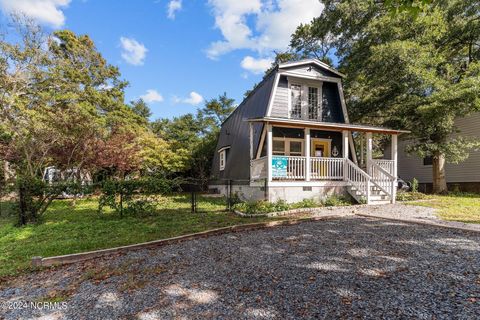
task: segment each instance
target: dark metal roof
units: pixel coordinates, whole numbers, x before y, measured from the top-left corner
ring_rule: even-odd
[[[227,160],[223,171],[219,170],[219,157],[218,152],[215,152],[213,161],[212,174],[212,178],[217,179],[223,179],[248,180],[250,177],[250,152],[249,125],[246,120],[250,118],[261,117],[265,116],[268,106],[274,83],[276,72],[272,72],[262,81],[223,123],[217,144],[217,151],[222,148],[230,146],[227,152]],[[262,123],[254,124],[254,153],[258,147],[263,127]]]

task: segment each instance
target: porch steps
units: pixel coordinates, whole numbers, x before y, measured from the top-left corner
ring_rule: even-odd
[[[378,188],[374,186],[370,186],[370,191],[369,204],[386,204],[391,203],[391,199],[390,196],[383,191]],[[347,190],[352,197],[358,202],[361,203],[365,203],[366,201],[366,195],[362,192],[358,190],[355,186],[351,185],[347,187]]]

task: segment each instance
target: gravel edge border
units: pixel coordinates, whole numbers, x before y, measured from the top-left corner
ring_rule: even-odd
[[[239,225],[235,225],[227,227],[219,228],[196,233],[190,234],[164,239],[129,245],[105,249],[51,257],[42,257],[36,256],[31,259],[33,267],[42,267],[55,266],[74,263],[101,257],[114,254],[123,253],[128,251],[161,246],[182,242],[188,240],[198,239],[216,235],[246,231],[293,225],[305,222],[333,219],[340,218],[340,215],[330,215],[326,216],[301,218],[278,221],[272,221]]]

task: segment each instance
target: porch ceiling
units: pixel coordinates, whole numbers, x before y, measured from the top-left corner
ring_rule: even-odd
[[[341,131],[345,130],[349,131],[366,132],[378,133],[387,134],[395,134],[410,133],[410,131],[404,130],[399,130],[381,127],[377,127],[365,125],[350,124],[344,123],[334,123],[326,122],[310,121],[294,119],[283,118],[265,117],[259,118],[251,118],[246,120],[249,122],[264,122],[268,123],[272,125],[278,125],[284,127],[307,128],[323,129],[333,131]]]

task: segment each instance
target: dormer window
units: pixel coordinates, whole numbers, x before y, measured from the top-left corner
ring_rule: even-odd
[[[226,146],[228,147],[224,147],[218,150],[219,156],[219,170],[222,171],[225,169],[227,157],[227,152],[230,148],[230,146]]]
[[[314,84],[305,84],[293,82],[290,82],[289,89],[290,89],[289,110],[290,118],[295,119],[314,120],[321,121],[322,117],[321,111],[322,103],[322,96],[321,89],[322,83]]]
[[[290,86],[291,94],[291,105],[290,114],[291,118],[297,119],[301,119],[302,117],[302,86],[297,84],[293,84]]]
[[[318,118],[321,112],[320,107],[322,106],[320,105],[319,88],[317,87],[308,87],[308,116],[309,120],[322,120]]]

